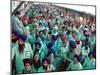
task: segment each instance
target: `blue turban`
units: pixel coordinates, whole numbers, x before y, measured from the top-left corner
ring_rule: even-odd
[[[27,39],[27,35],[23,34],[20,34],[19,37],[22,41],[26,41]]]
[[[69,46],[72,48],[76,48],[76,42],[73,40],[69,40]]]
[[[68,30],[67,33],[67,35],[71,33],[71,30]]]
[[[42,37],[42,35],[36,35],[36,38],[40,37],[41,39]]]
[[[13,28],[12,33],[15,34],[17,36],[21,35],[19,34],[21,33],[17,30],[14,30]]]
[[[54,54],[55,56],[56,53],[54,49],[50,49],[47,54],[48,57],[50,54]]]
[[[46,58],[43,59],[43,64],[45,60],[46,62],[47,60],[48,65],[49,63],[50,65],[51,61],[50,59],[46,57]]]
[[[62,36],[62,33],[60,33],[56,36],[57,38]]]
[[[48,43],[47,47],[50,48],[56,43],[53,42],[49,42],[51,43]]]
[[[41,47],[41,43],[40,42],[36,42],[35,45],[35,46],[39,45],[37,46]]]
[[[55,40],[58,38],[54,35],[52,35],[52,40],[56,41]]]

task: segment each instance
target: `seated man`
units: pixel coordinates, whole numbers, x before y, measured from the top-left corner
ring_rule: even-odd
[[[83,65],[83,69],[89,70],[90,69],[95,69],[96,67],[96,60],[93,56],[93,53],[91,51],[85,59]]]
[[[82,70],[82,66],[80,62],[80,56],[76,55],[74,57],[74,62],[73,60],[69,60],[70,62],[70,63],[66,70],[69,70],[67,71],[72,70]]]

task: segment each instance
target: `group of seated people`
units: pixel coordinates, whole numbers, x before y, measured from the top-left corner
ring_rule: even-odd
[[[71,20],[74,18],[70,15],[61,15],[61,10],[60,12],[56,11],[56,15],[52,15],[55,14],[49,8],[46,12],[37,10],[39,9],[34,9],[30,8],[23,16],[19,16],[21,15],[20,11],[16,11],[12,16],[12,22],[11,41],[11,48],[12,72],[13,75],[16,74],[28,74],[33,73],[50,72],[67,71],[86,70],[96,69],[96,29],[93,25],[93,22],[89,21],[85,24],[82,24],[82,22],[75,20]],[[42,7],[41,5],[40,10]],[[81,16],[76,16],[79,17]]]

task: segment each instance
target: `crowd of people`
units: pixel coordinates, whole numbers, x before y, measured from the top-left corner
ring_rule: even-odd
[[[20,11],[16,11],[12,16],[12,22],[11,41],[11,50],[12,70],[12,74],[14,75],[14,73],[21,74],[39,73],[44,72],[49,72],[68,71],[83,70],[87,70],[96,69],[96,31],[95,18],[93,17],[89,17],[83,24],[83,15],[77,15],[69,11],[70,12],[64,12],[55,6],[53,9],[47,6],[43,5],[32,5],[29,10],[22,16]]]

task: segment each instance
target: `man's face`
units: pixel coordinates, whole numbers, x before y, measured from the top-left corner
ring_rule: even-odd
[[[76,33],[74,32],[72,32],[72,36],[76,36]]]
[[[25,42],[20,39],[18,41],[18,42],[19,45],[23,45],[24,43]]]
[[[14,34],[10,35],[12,36],[12,42],[16,42],[17,40],[17,36]]]
[[[40,46],[38,45],[36,45],[36,49],[40,49]]]
[[[46,61],[45,60],[43,64],[46,68],[48,66],[48,62]]]
[[[25,64],[25,69],[27,72],[31,70],[31,65],[28,63]]]
[[[75,48],[70,47],[70,50],[73,51],[74,51]]]
[[[46,28],[44,31],[45,35],[47,31],[47,30]]]
[[[91,53],[89,57],[91,60],[93,57],[93,55]]]

